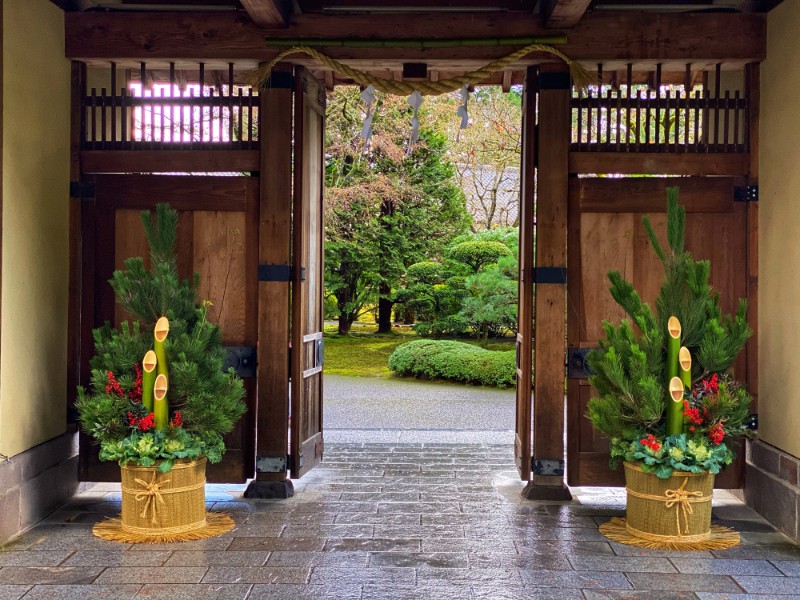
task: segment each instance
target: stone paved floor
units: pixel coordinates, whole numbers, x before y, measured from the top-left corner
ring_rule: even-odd
[[[597,533],[597,525],[610,516],[622,513],[622,496],[615,490],[577,489],[577,500],[570,503],[539,503],[521,500],[509,446],[383,445],[340,444],[328,447],[324,466],[297,483],[298,495],[287,501],[242,501],[242,486],[208,486],[209,506],[233,513],[238,528],[224,536],[203,541],[168,545],[128,545],[98,540],[89,533],[92,523],[119,510],[119,487],[104,483],[81,495],[37,527],[0,551],[0,600],[124,598],[221,599],[451,600],[499,599],[699,598],[703,599],[800,597],[800,548],[792,545],[725,493],[715,500],[715,517],[743,531],[744,544],[722,552],[683,553],[647,550],[610,543]]]

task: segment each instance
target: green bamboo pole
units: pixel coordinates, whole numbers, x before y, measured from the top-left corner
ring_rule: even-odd
[[[167,376],[163,374],[159,374],[155,379],[154,388],[154,428],[161,431],[167,427],[169,420],[169,410],[167,398],[168,384]]]
[[[685,390],[687,389],[691,390],[691,367],[692,361],[691,354],[687,347],[681,346],[679,353],[679,375]],[[687,415],[683,415],[683,433],[688,433],[690,424]]]
[[[157,374],[168,377],[168,364],[164,344],[169,332],[169,322],[167,317],[162,316],[156,323],[154,330],[154,349],[157,359]]]
[[[678,362],[680,345],[681,327],[680,321],[675,316],[671,316],[668,321],[667,355],[666,360],[666,370],[670,394],[672,401],[667,403],[666,414],[666,423],[665,432],[667,436],[679,434],[683,431],[683,389],[681,381],[677,376],[679,371],[679,366]],[[680,385],[680,401],[676,402],[673,392],[673,385],[676,378]]]
[[[153,390],[156,373],[157,358],[154,351],[150,350],[145,355],[142,362],[142,403],[148,414],[153,412]]]
[[[667,427],[666,434],[667,436],[679,434],[683,432],[683,413],[684,385],[680,378],[676,376],[670,380],[669,391],[670,401],[668,402],[667,415]]]

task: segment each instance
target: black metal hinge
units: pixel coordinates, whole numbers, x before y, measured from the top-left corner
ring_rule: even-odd
[[[286,471],[289,460],[289,456],[256,456],[256,472],[261,473],[277,473]]]
[[[537,267],[533,269],[533,282],[539,284],[565,284],[567,280],[567,269],[564,267]]]
[[[78,198],[82,199],[87,198],[95,198],[96,192],[95,181],[70,181],[69,194],[71,198]]]
[[[738,186],[734,186],[734,201],[741,202],[757,202],[759,199],[759,187],[756,183],[752,185]]]
[[[233,368],[238,376],[243,378],[256,377],[257,355],[257,348],[254,346],[224,346],[227,353],[224,369],[226,372],[229,368]]]
[[[587,379],[592,373],[586,362],[586,355],[595,348],[589,348],[569,347],[567,350],[567,379]]]
[[[566,72],[545,72],[539,73],[538,80],[538,84],[539,90],[567,90],[571,89],[571,80],[570,73],[565,71]]]
[[[548,476],[564,476],[564,460],[548,459],[537,459],[533,457],[531,459],[531,470],[535,475]]]
[[[293,74],[289,72],[277,71],[272,71],[264,86],[265,89],[294,89],[295,83],[295,79]]]
[[[258,268],[258,277],[259,281],[274,282],[288,282],[292,281],[294,274],[294,269],[292,265],[280,264],[261,264]],[[305,282],[305,268],[301,267],[301,280]]]

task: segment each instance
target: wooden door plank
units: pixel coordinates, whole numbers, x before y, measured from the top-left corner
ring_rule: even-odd
[[[261,27],[285,27],[287,24],[287,16],[280,0],[240,0],[242,5],[249,15],[255,24]]]
[[[224,149],[220,150],[87,150],[80,152],[82,166],[85,173],[132,173],[219,172],[248,172],[257,171],[259,167],[259,152],[255,150],[240,150]]]
[[[514,449],[516,466],[521,479],[526,482],[530,479],[531,463],[532,397],[533,307],[534,229],[535,212],[536,92],[538,70],[533,67],[527,70],[524,94],[522,160],[522,178],[520,202],[519,279],[519,300],[517,342],[517,352],[515,445]]]
[[[569,104],[571,89],[566,69],[560,65],[543,65],[540,73],[538,143],[539,149],[537,210],[536,215],[536,267],[567,267],[568,149],[571,123]],[[533,460],[563,464],[564,454],[565,351],[566,319],[566,286],[562,284],[537,284],[535,294],[535,316]],[[534,469],[533,482],[563,485],[563,476],[538,476]],[[548,80],[556,83],[543,90],[544,73],[549,75]]]
[[[592,0],[550,0],[543,3],[545,26],[549,28],[569,28],[573,27],[580,21]]]
[[[296,68],[295,89],[293,245],[291,393],[291,469],[294,477],[300,477],[321,461],[323,451],[322,428],[322,373],[317,368],[317,340],[306,336],[322,332],[323,256],[322,198],[324,181],[324,123],[325,87],[303,68]]]
[[[662,177],[657,178],[582,178],[578,189],[580,214],[597,213],[663,213],[665,208],[666,187],[676,186],[680,187],[680,202],[686,207],[687,213],[704,212],[732,212],[734,208],[734,200],[731,192],[735,179],[730,177]]]

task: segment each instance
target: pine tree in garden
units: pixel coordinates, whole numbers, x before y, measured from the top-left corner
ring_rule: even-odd
[[[224,451],[222,435],[230,431],[245,410],[243,383],[232,370],[223,371],[226,356],[219,327],[207,320],[208,303],[197,300],[196,281],[182,280],[178,276],[174,249],[177,235],[177,212],[165,204],[158,204],[155,222],[148,211],[141,213],[150,250],[151,266],[147,270],[141,257],[126,259],[124,270],[116,271],[110,281],[120,304],[134,319],[133,323],[123,322],[118,330],[107,324],[94,331],[95,353],[92,362],[91,392],[80,388],[77,404],[83,428],[101,444],[100,459],[151,466],[159,460],[162,470],[169,470],[176,459],[206,456],[210,462],[219,462]],[[153,346],[153,326],[163,316],[169,323],[169,334],[163,344],[164,355],[158,363],[168,381],[169,412],[155,418],[142,401],[143,361]]]
[[[682,384],[678,381],[678,395],[676,409],[683,410],[685,425],[679,422],[678,431],[683,430],[683,438],[668,432],[666,439],[672,444],[683,444],[701,432],[700,422],[704,422],[707,434],[715,446],[719,446],[724,433],[736,434],[747,415],[748,394],[725,374],[752,333],[746,322],[746,302],[741,299],[735,315],[723,315],[719,306],[719,296],[709,284],[710,262],[696,260],[685,249],[685,208],[678,204],[678,188],[668,188],[667,225],[668,249],[662,247],[647,216],[642,220],[651,245],[664,267],[664,280],[655,303],[656,311],[643,301],[633,286],[616,271],[608,273],[611,294],[629,317],[618,324],[603,322],[604,335],[597,350],[590,352],[587,361],[593,373],[588,380],[599,394],[588,403],[587,416],[596,428],[612,439],[612,456],[629,460],[636,451],[652,461],[645,465],[654,465],[665,457],[660,442],[647,443],[647,435],[665,437],[665,408],[672,403],[668,386],[678,366],[670,355],[671,375],[668,368],[667,335],[670,318],[678,318],[680,343],[687,349],[691,359],[691,379],[687,368],[684,379],[690,383],[686,401],[681,402]],[[720,455],[714,459],[726,464],[733,458],[730,451],[718,449]],[[694,425],[689,420],[690,410],[699,410],[706,416]],[[721,382],[712,395],[702,393],[712,379]],[[679,460],[677,468],[691,470],[702,462],[689,468]],[[663,473],[670,472],[673,465],[664,465]],[[693,389],[702,386],[700,394]]]

